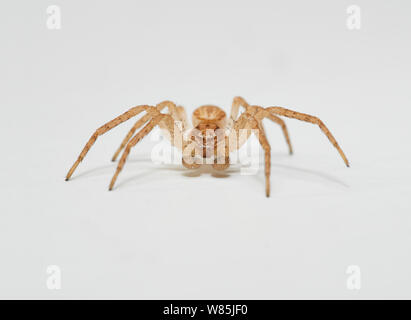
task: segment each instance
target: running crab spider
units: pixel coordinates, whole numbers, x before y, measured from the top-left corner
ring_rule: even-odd
[[[136,106],[97,129],[86,144],[76,161],[66,175],[66,181],[70,179],[73,173],[97,139],[97,138],[118,125],[143,112],[146,114],[138,120],[130,130],[111,160],[115,161],[120,153],[124,149],[116,170],[108,189],[112,190],[118,176],[121,171],[132,148],[150,132],[157,125],[169,133],[170,142],[183,151],[182,164],[187,168],[197,168],[203,164],[198,161],[192,161],[194,153],[201,158],[212,161],[212,166],[217,170],[226,170],[229,166],[229,153],[239,149],[249,137],[252,131],[257,133],[258,140],[265,153],[265,171],[266,197],[270,196],[270,185],[271,149],[262,124],[262,120],[267,118],[281,126],[290,154],[293,152],[287,128],[280,116],[296,119],[318,125],[321,130],[338,151],[348,168],[349,163],[344,153],[331,133],[321,120],[317,117],[276,106],[264,108],[256,105],[249,105],[242,97],[235,97],[232,104],[231,117],[227,120],[225,111],[216,106],[208,105],[199,107],[193,112],[192,119],[193,126],[190,130],[185,110],[182,106],[176,106],[172,101],[163,101],[155,106],[143,105]],[[206,140],[217,135],[209,135],[210,130],[212,133],[223,132],[222,138],[213,143],[211,149]],[[248,133],[245,137],[240,138],[240,131],[246,129]],[[240,106],[246,110],[239,116],[238,115]],[[168,113],[161,113],[164,108],[168,108]],[[193,136],[192,131],[197,131],[199,134]],[[141,130],[136,133],[143,125],[145,125]],[[186,132],[190,133],[188,138]]]

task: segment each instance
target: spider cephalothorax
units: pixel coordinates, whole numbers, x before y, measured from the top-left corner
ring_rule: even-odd
[[[206,105],[198,108],[193,112],[192,119],[193,128],[186,130],[185,135],[186,144],[184,149],[182,162],[185,167],[190,168],[197,168],[204,164],[210,164],[210,160],[214,160],[211,163],[216,170],[223,170],[229,167],[229,157],[225,155],[224,151],[226,140],[227,119],[226,114],[223,110],[216,106],[210,105]],[[221,146],[221,157],[218,159],[218,147]]]
[[[232,106],[231,115],[228,120],[225,112],[217,106],[207,105],[197,108],[193,113],[192,121],[193,127],[189,127],[185,110],[182,106],[176,106],[172,101],[164,101],[155,106],[143,105],[134,107],[96,130],[83,149],[78,158],[67,174],[66,180],[69,180],[75,169],[85,156],[98,137],[125,121],[145,111],[145,115],[138,120],[131,129],[114,155],[112,160],[115,161],[120,152],[124,149],[116,171],[110,183],[109,190],[112,189],[119,174],[123,167],[131,148],[133,147],[157,125],[167,132],[171,143],[182,151],[182,164],[188,168],[197,168],[205,163],[211,163],[216,170],[224,170],[229,167],[229,154],[242,146],[252,133],[256,134],[265,154],[266,196],[270,195],[270,182],[271,150],[263,127],[262,120],[267,118],[281,126],[291,155],[293,151],[285,123],[279,116],[283,116],[308,122],[318,125],[323,132],[338,151],[348,167],[348,160],[329,130],[319,118],[280,107],[270,107],[266,108],[248,104],[242,97],[235,97]],[[245,107],[245,112],[238,116],[240,106]],[[167,106],[169,113],[160,112]],[[241,131],[246,131],[246,135],[240,135]],[[144,125],[140,132],[135,132]]]

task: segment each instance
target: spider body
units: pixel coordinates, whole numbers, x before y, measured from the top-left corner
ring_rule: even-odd
[[[262,119],[268,119],[280,125],[289,148],[289,154],[293,152],[286,125],[281,116],[296,119],[318,125],[323,132],[337,150],[347,166],[349,166],[347,158],[331,133],[321,120],[317,117],[276,106],[264,108],[260,106],[250,105],[242,97],[234,97],[230,116],[228,120],[225,112],[219,107],[211,105],[205,105],[198,108],[192,114],[192,128],[188,123],[184,107],[176,106],[172,101],[163,101],[155,106],[143,105],[136,106],[97,129],[88,141],[74,164],[66,175],[66,181],[69,180],[78,165],[83,159],[98,137],[120,124],[142,112],[146,113],[133,126],[112,158],[114,162],[120,153],[124,149],[116,170],[108,189],[112,190],[116,180],[124,165],[131,149],[157,125],[164,130],[169,133],[170,142],[182,151],[182,164],[187,168],[197,168],[205,162],[210,163],[216,170],[225,170],[230,166],[229,154],[239,149],[251,135],[251,131],[256,135],[265,155],[266,196],[270,196],[270,183],[271,149],[262,123]],[[240,106],[244,107],[245,111],[238,117]],[[246,130],[246,135],[240,136],[241,130]],[[169,109],[167,113],[160,112],[165,108]]]
[[[183,165],[188,168],[196,168],[209,159],[216,157],[217,151],[217,139],[221,137],[221,133],[225,130],[227,123],[226,113],[219,107],[212,105],[205,105],[193,110],[192,119],[193,129],[189,131],[191,140],[194,146],[199,151],[198,153],[204,161],[198,161],[194,163],[188,164],[183,157],[182,162]],[[216,163],[212,163],[214,168],[220,170],[228,168],[229,162],[224,160],[224,167]],[[193,153],[197,150],[193,149]]]

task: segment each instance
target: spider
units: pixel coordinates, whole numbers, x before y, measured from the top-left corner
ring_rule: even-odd
[[[317,117],[276,106],[264,108],[256,105],[249,105],[242,97],[235,97],[232,104],[231,115],[228,120],[225,112],[217,106],[209,105],[201,106],[194,111],[192,117],[192,127],[190,128],[184,108],[170,101],[163,101],[155,106],[143,105],[136,106],[97,129],[88,141],[75,162],[66,175],[66,181],[68,181],[79,164],[84,158],[98,137],[129,119],[143,112],[146,114],[138,120],[130,130],[113,156],[112,161],[116,160],[120,152],[124,149],[116,170],[109,185],[111,191],[125,163],[131,149],[140,141],[157,125],[162,129],[169,133],[170,142],[182,151],[182,164],[187,168],[198,168],[203,164],[201,160],[210,160],[214,170],[225,170],[230,166],[229,156],[230,152],[238,150],[250,136],[253,131],[256,135],[265,155],[265,186],[266,196],[270,197],[270,183],[271,149],[262,122],[263,118],[267,118],[281,126],[290,154],[293,152],[287,128],[284,121],[279,116],[292,118],[318,125],[323,132],[338,151],[348,168],[349,163],[344,153],[331,133],[322,121]],[[207,142],[217,136],[221,138],[211,147]],[[240,131],[246,129],[248,133],[240,138]],[[238,117],[240,106],[246,110]],[[164,108],[168,108],[168,113],[161,113]],[[191,158],[195,153],[197,157],[196,162]],[[201,133],[193,136],[193,131]],[[143,125],[145,125],[141,130],[136,133]]]

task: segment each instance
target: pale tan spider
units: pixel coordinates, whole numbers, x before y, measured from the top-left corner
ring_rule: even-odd
[[[114,155],[112,160],[115,161],[121,150],[125,148],[109,187],[109,191],[113,189],[114,184],[125,163],[130,150],[157,125],[169,133],[170,141],[183,152],[182,163],[186,168],[197,168],[203,164],[190,158],[196,151],[200,150],[200,157],[209,160],[212,156],[212,166],[218,170],[225,170],[230,166],[229,153],[240,148],[253,132],[256,134],[265,154],[265,165],[266,197],[270,196],[270,173],[271,149],[262,124],[262,119],[267,118],[280,125],[289,148],[289,154],[293,152],[286,125],[279,116],[283,116],[317,124],[338,151],[348,168],[349,163],[344,153],[331,133],[321,120],[317,117],[297,112],[281,107],[270,107],[264,108],[254,105],[249,105],[242,97],[235,97],[232,104],[231,117],[227,121],[225,112],[217,106],[208,105],[197,108],[193,113],[192,118],[193,126],[190,130],[184,107],[176,106],[172,101],[165,101],[154,106],[144,105],[136,106],[97,129],[86,144],[76,161],[67,174],[65,181],[69,180],[79,163],[83,160],[87,153],[98,137],[125,121],[145,111],[145,115],[136,122],[127,135]],[[210,145],[205,141],[220,135],[216,132],[223,129],[223,135],[219,142],[213,144],[210,151]],[[192,133],[193,129],[200,133],[200,140],[191,134],[187,137],[187,131]],[[240,105],[246,110],[238,117]],[[242,129],[248,130],[246,136],[239,134]],[[169,113],[160,113],[167,106]],[[136,135],[135,132],[145,124],[146,124]],[[217,134],[209,136],[210,131]]]

